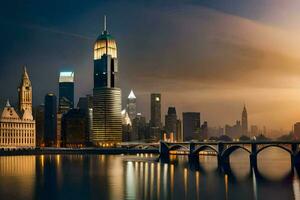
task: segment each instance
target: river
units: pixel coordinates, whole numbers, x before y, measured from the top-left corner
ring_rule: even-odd
[[[169,161],[158,161],[158,155],[152,154],[122,155],[49,155],[27,156],[0,156],[0,199],[68,199],[72,200],[79,199],[109,199],[113,200],[124,199],[241,199],[300,199],[300,181],[296,170],[291,170],[289,154],[281,149],[271,148],[265,150],[259,154],[258,159],[259,176],[252,171],[249,166],[249,156],[244,150],[239,150],[233,153],[230,158],[231,168],[231,173],[224,172],[217,167],[217,160],[215,156],[200,156],[200,165],[189,162],[188,157],[183,155],[178,156],[172,155]]]

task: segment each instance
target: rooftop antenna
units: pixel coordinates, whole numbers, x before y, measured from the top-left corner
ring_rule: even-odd
[[[106,15],[104,15],[104,31],[106,31]]]

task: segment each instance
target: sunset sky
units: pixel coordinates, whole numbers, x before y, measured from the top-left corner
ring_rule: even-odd
[[[9,98],[12,102],[17,103],[17,87],[20,81],[22,65],[26,64],[33,85],[34,105],[42,104],[45,93],[52,91],[58,93],[58,74],[60,70],[70,69],[75,71],[76,81],[75,90],[77,98],[92,93],[93,83],[93,44],[103,28],[103,15],[107,15],[108,30],[117,41],[123,100],[123,106],[131,88],[135,91],[138,103],[138,109],[149,118],[151,92],[162,92],[163,110],[163,117],[169,106],[175,106],[180,117],[183,111],[201,111],[201,121],[206,120],[210,126],[222,126],[227,123],[232,124],[240,118],[244,102],[248,111],[249,124],[265,125],[269,128],[290,130],[295,122],[300,120],[300,2],[296,0],[250,0],[146,1],[87,1],[83,4],[81,0],[23,1],[1,2],[0,13],[0,69],[1,101]]]

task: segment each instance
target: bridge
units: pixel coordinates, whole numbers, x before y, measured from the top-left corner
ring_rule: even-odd
[[[230,166],[230,155],[237,150],[241,149],[250,154],[249,156],[251,168],[257,169],[257,157],[260,153],[266,149],[273,147],[279,148],[289,153],[291,158],[291,168],[300,167],[300,149],[299,147],[300,141],[250,141],[228,142],[170,142],[160,141],[159,148],[160,158],[168,158],[171,151],[183,150],[186,151],[190,159],[199,162],[199,153],[205,151],[210,151],[214,152],[217,156],[218,166]]]

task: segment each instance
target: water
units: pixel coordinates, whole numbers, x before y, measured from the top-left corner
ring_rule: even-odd
[[[218,170],[215,156],[200,156],[201,166],[189,163],[187,156],[171,156],[169,162],[156,162],[157,155],[144,154],[140,155],[55,155],[33,156],[14,156],[0,157],[0,199],[110,199],[114,200],[123,199],[236,199],[300,199],[300,182],[296,171],[291,175],[290,159],[289,154],[279,149],[271,148],[261,153],[258,158],[258,165],[260,176],[254,176],[249,167],[249,161],[248,154],[240,149],[231,155],[231,173],[227,174]]]

